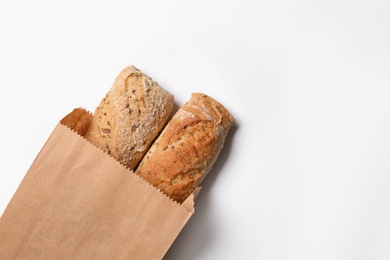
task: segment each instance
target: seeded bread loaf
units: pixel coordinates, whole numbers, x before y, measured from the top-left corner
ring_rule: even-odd
[[[216,160],[223,146],[226,137],[230,129],[234,123],[234,119],[230,113],[218,102],[212,98],[202,93],[194,93],[189,101],[181,107],[169,122],[160,135],[153,144],[142,160],[135,172],[137,174],[177,202],[182,203],[199,185],[209,171]]]
[[[119,74],[110,90],[95,111],[91,125],[85,136],[86,139],[109,154],[130,169],[134,169],[146,152],[155,138],[165,125],[173,108],[174,102],[173,95],[161,87],[149,77],[144,74],[134,66],[128,66]]]
[[[79,134],[79,135],[84,136],[88,130],[92,120],[92,114],[84,109],[85,108],[75,108],[72,112],[65,116],[60,122],[62,124],[69,127],[71,129]]]

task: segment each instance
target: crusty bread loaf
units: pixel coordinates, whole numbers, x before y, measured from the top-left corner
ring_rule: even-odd
[[[134,169],[164,126],[173,108],[174,103],[173,96],[149,77],[133,66],[128,66],[119,74],[109,92],[96,109],[91,125],[85,137],[89,141],[109,154],[130,169]]]
[[[154,186],[158,188],[174,200],[181,203],[196,189],[209,171],[217,158],[222,148],[227,134],[234,123],[232,115],[218,102],[205,94],[199,93],[194,93],[189,101],[181,107],[164,129],[142,160],[135,172],[137,174]]]
[[[69,127],[71,129],[79,134],[79,135],[84,136],[88,130],[92,120],[92,114],[83,108],[75,108],[72,112],[65,116],[60,122],[62,124]]]

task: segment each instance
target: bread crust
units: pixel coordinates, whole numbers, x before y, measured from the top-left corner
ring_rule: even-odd
[[[92,114],[85,109],[83,108],[75,108],[75,109],[63,118],[60,122],[62,124],[68,127],[79,134],[79,135],[84,136],[88,130],[90,125],[92,121]]]
[[[135,168],[150,146],[153,141],[166,123],[174,105],[174,96],[164,89],[134,66],[128,66],[119,74],[110,90],[95,111],[90,128],[84,137],[95,145],[109,154],[131,170]]]
[[[216,160],[223,146],[226,137],[229,131],[234,124],[234,119],[227,109],[214,99],[202,93],[193,93],[190,100],[180,108],[151,147],[142,160],[135,172],[137,174],[177,202],[182,203],[200,184],[209,171]]]

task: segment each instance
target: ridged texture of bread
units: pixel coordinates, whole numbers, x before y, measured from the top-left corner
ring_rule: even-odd
[[[174,96],[161,87],[149,77],[144,74],[134,66],[128,66],[121,71],[110,90],[95,111],[91,125],[85,136],[86,139],[109,154],[131,170],[135,168],[149,148],[166,123],[174,105]]]
[[[62,124],[68,127],[79,134],[79,135],[84,136],[88,130],[92,120],[92,114],[83,108],[75,108],[75,109],[63,118],[60,122]]]
[[[193,93],[190,100],[179,109],[153,144],[142,160],[135,172],[137,174],[177,202],[182,203],[200,184],[215,162],[224,144],[225,139],[229,131],[234,124],[234,119],[227,109],[214,99],[202,93]]]

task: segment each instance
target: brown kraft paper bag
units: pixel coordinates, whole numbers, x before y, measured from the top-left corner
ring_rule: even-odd
[[[194,195],[192,195],[181,205],[173,201],[106,154],[65,126],[58,124],[31,166],[4,212],[0,220],[0,259],[161,259],[194,212]]]

